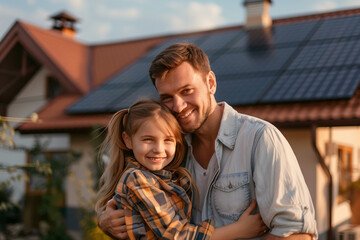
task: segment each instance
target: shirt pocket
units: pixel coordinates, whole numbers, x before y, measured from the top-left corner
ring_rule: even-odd
[[[234,221],[238,220],[239,216],[243,213],[250,204],[251,196],[250,191],[249,176],[248,172],[241,172],[239,173],[235,173],[222,175],[218,178],[213,187],[212,196],[213,203],[214,207],[218,214],[230,220]]]

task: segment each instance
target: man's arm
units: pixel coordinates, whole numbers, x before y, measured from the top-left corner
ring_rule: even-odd
[[[264,130],[259,138],[254,155],[254,170],[253,179],[256,186],[255,191],[260,213],[265,223],[271,227],[271,233],[275,235],[269,234],[267,239],[279,239],[275,236],[287,236],[293,233],[299,233],[295,235],[290,235],[292,239],[311,239],[312,235],[317,237],[315,213],[310,194],[295,155],[290,145],[280,131],[268,125]]]
[[[312,235],[310,234],[294,234],[287,237],[280,237],[270,234],[269,234],[262,239],[264,240],[310,240],[312,239]]]
[[[125,217],[124,210],[120,209],[116,209],[116,202],[113,198],[107,202],[106,210],[98,217],[98,225],[102,231],[108,235],[109,236],[115,239],[127,239],[128,237],[127,230],[126,232]]]

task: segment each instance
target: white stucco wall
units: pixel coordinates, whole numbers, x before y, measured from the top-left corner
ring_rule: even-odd
[[[292,147],[297,158],[309,190],[312,198],[315,210],[317,224],[319,235],[327,230],[328,208],[327,202],[328,196],[328,181],[319,163],[319,161],[313,148],[311,141],[311,129],[294,129],[288,130],[280,129]]]
[[[337,200],[339,185],[338,163],[337,148],[338,145],[346,146],[352,148],[352,163],[354,173],[353,180],[358,179],[359,175],[360,155],[359,157],[360,145],[360,127],[324,127],[322,128],[318,128],[317,133],[317,145],[319,150],[330,170],[332,175],[333,181],[333,225],[334,227],[345,222],[349,220],[351,216],[351,212],[350,205],[349,201],[339,202]]]
[[[28,117],[31,113],[36,112],[47,103],[46,96],[45,97],[46,91],[46,78],[50,74],[49,69],[43,68],[38,71],[25,87],[21,90],[9,106],[7,110],[7,115],[13,117]]]
[[[46,96],[46,84],[45,80],[50,73],[48,69],[42,67],[18,94],[10,104],[7,110],[7,116],[16,117],[28,117],[31,113],[36,112],[47,103]],[[70,138],[68,134],[43,134],[38,136],[41,142],[47,143],[46,148],[47,151],[64,151],[70,149]],[[0,162],[6,166],[21,165],[25,164],[27,160],[25,151],[17,151],[0,149]],[[34,145],[35,135],[21,135],[17,132],[13,139],[16,146],[22,146],[28,148],[32,147]],[[12,201],[18,202],[22,197],[25,191],[25,184],[24,180],[14,182],[10,185],[13,189]],[[9,174],[6,172],[1,172],[0,177],[1,182],[9,178]],[[16,175],[20,174],[22,172],[18,171],[13,174]],[[15,128],[17,124],[12,123]]]
[[[79,202],[80,199],[83,198],[87,201],[94,198],[94,196],[91,190],[93,183],[89,179],[90,170],[89,166],[93,161],[95,156],[95,152],[92,146],[91,138],[89,134],[71,134],[71,149],[82,154],[81,158],[76,164],[72,165],[71,169],[74,177],[68,177],[66,181],[67,188],[66,189],[66,206],[69,207],[75,207],[73,208],[84,206],[84,202]]]

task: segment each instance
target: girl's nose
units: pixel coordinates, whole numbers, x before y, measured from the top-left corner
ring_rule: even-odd
[[[153,151],[158,153],[159,152],[163,152],[164,151],[164,147],[163,143],[159,142],[158,142],[154,144]]]

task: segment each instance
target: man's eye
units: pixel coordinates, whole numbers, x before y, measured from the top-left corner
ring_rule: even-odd
[[[190,94],[192,91],[192,89],[185,89],[181,92],[184,94]]]

